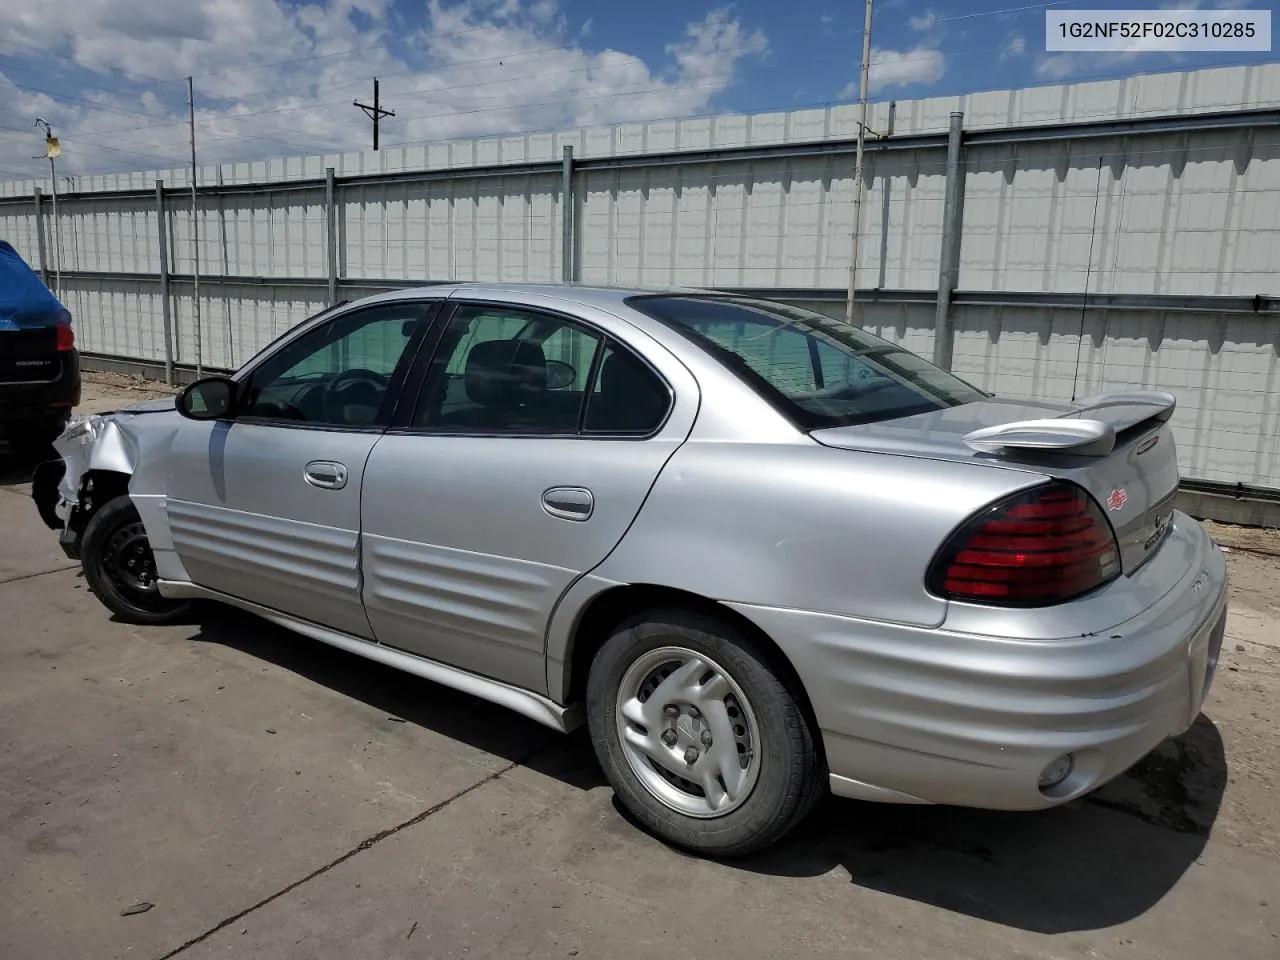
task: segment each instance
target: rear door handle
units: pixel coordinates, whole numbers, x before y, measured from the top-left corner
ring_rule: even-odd
[[[346,485],[348,473],[344,464],[333,461],[318,460],[307,463],[304,469],[304,478],[309,485],[326,489],[342,489]]]
[[[553,487],[542,493],[542,504],[544,511],[553,517],[574,521],[586,521],[591,517],[594,507],[593,495],[588,489],[580,487]]]

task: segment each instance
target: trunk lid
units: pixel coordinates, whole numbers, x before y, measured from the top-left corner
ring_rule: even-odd
[[[1175,444],[1168,423],[1176,402],[1172,394],[1150,391],[1113,391],[1070,402],[993,398],[894,420],[812,431],[811,437],[825,445],[838,448],[944,460],[975,462],[1069,480],[1090,491],[1115,530],[1125,574],[1138,569],[1154,551],[1168,529],[1179,479]]]
[[[47,382],[56,379],[60,371],[60,360],[57,350],[57,332],[54,326],[20,328],[0,323],[0,383],[34,383]]]

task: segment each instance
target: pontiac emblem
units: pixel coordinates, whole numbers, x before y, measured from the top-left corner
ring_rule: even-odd
[[[1123,508],[1127,502],[1127,493],[1123,488],[1119,488],[1112,491],[1107,500],[1107,505],[1111,511],[1117,511]]]

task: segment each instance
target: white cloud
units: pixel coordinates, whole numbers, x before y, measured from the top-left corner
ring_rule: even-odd
[[[938,19],[936,14],[932,11],[928,11],[922,15],[910,17],[908,20],[908,25],[911,30],[918,32],[925,32],[933,28],[936,24]]]
[[[383,120],[383,145],[709,112],[716,96],[731,86],[747,60],[767,54],[767,38],[722,8],[682,27],[661,58],[651,63],[623,50],[586,48],[590,22],[571,26],[554,0],[426,0],[427,26],[408,28],[389,0],[195,0],[163,4],[145,0],[7,0],[0,64],[0,179],[41,174],[33,117],[46,116],[65,141],[59,172],[161,168],[182,164],[187,156],[184,76],[195,74],[200,163],[368,148],[369,125],[351,101],[370,97],[370,77],[380,76],[383,105],[396,110],[396,118]]]
[[[1016,34],[1012,34],[1007,37],[1002,45],[1000,53],[1000,59],[1025,56],[1026,52],[1026,39],[1022,35]]]
[[[1108,75],[1123,69],[1140,55],[1137,51],[1122,52],[1092,53],[1067,52],[1043,55],[1035,60],[1033,70],[1038,79],[1049,81],[1061,81],[1076,76]]]
[[[869,78],[870,91],[874,92],[896,86],[903,86],[915,84],[926,85],[937,82],[946,71],[946,56],[938,49],[924,46],[905,51],[897,51],[873,47],[871,52]],[[859,82],[855,81],[846,85],[839,93],[840,98],[856,97],[859,92]]]

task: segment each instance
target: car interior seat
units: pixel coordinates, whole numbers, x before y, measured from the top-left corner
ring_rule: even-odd
[[[591,400],[587,415],[586,426],[589,430],[626,433],[646,433],[657,427],[669,402],[669,396],[658,380],[641,362],[628,352],[613,351],[600,367],[600,390]]]

